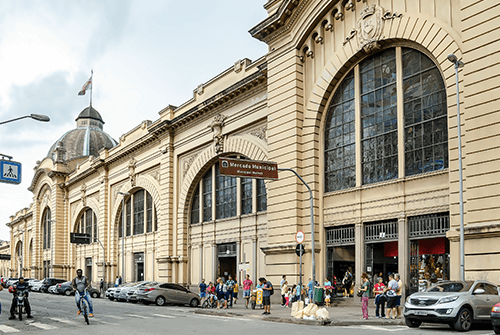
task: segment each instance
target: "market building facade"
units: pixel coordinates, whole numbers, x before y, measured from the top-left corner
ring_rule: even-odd
[[[265,5],[269,16],[249,31],[254,37],[268,44],[270,52],[257,61],[242,60],[193,91],[193,98],[179,107],[167,106],[155,121],[145,121],[120,137],[118,142],[90,139],[81,143],[96,143],[95,148],[70,158],[74,142],[57,141],[46,158],[38,164],[31,188],[34,204],[11,217],[11,253],[23,237],[24,269],[34,277],[53,276],[71,277],[76,267],[84,269],[96,282],[102,278],[104,267],[108,279],[124,272],[126,281],[150,279],[194,285],[204,278],[250,273],[254,279],[265,275],[275,282],[285,273],[297,283],[299,268],[293,235],[299,230],[306,232],[305,276],[311,276],[311,238],[308,191],[292,173],[281,172],[276,182],[221,176],[217,162],[220,156],[277,162],[279,167],[296,170],[313,190],[315,233],[316,279],[339,277],[351,266],[359,284],[361,272],[401,273],[407,292],[417,291],[436,281],[460,278],[458,141],[457,136],[457,91],[454,66],[446,57],[452,53],[466,65],[458,70],[462,134],[466,278],[484,278],[498,283],[500,254],[495,246],[499,237],[499,188],[495,186],[500,157],[498,111],[500,65],[495,62],[500,52],[494,28],[499,8],[494,1],[423,0],[419,1],[323,0],[269,0]],[[91,129],[102,135],[102,118],[91,106],[78,116],[77,129]],[[84,232],[99,238],[89,245],[70,245],[70,232]],[[17,262],[13,257],[10,269],[17,271]]]

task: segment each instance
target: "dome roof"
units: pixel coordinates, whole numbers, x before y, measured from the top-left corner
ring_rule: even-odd
[[[90,106],[82,110],[82,111],[79,115],[75,121],[77,121],[80,119],[84,118],[88,118],[100,121],[101,122],[104,124],[104,122],[99,112],[96,110],[91,106]]]
[[[51,147],[47,155],[55,161],[56,159],[56,150],[57,146],[65,148],[65,155],[64,160],[67,161],[92,155],[92,156],[97,157],[100,150],[104,148],[109,149],[115,146],[117,143],[111,136],[102,130],[102,126],[104,122],[99,112],[90,106],[84,109],[77,118],[77,128],[74,129],[67,132],[56,141]]]

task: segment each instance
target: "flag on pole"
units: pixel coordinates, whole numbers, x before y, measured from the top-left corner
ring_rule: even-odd
[[[91,89],[92,83],[92,76],[91,76],[88,81],[84,84],[81,90],[78,94],[79,95],[85,95],[86,91],[86,90]]]

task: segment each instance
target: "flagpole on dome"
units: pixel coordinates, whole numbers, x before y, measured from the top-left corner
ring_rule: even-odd
[[[91,76],[90,83],[91,81],[90,90],[90,108],[92,108],[92,99],[93,83],[93,69],[91,69]]]

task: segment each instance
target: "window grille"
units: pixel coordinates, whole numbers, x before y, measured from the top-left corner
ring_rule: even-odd
[[[393,241],[398,240],[398,219],[383,221],[379,222],[367,223],[364,225],[365,233],[365,242],[386,241]]]
[[[409,237],[412,238],[424,237],[433,236],[445,236],[447,231],[450,229],[449,212],[444,213],[425,215],[410,217],[408,218],[409,232]]]
[[[326,242],[327,246],[351,245],[355,244],[355,230],[353,225],[351,226],[346,226],[331,228],[326,230]]]

